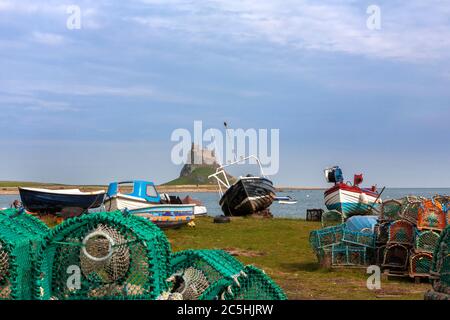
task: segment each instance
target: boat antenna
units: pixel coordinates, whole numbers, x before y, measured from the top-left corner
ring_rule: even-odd
[[[233,142],[231,141],[231,137],[229,135],[228,128],[228,124],[225,120],[224,123],[224,125],[227,138],[228,142],[229,143]],[[234,144],[232,144],[233,147],[232,152],[234,157],[234,161],[237,161],[237,158],[236,153],[234,148]]]
[[[371,206],[369,209],[369,210],[373,210],[374,208],[374,207],[378,201],[381,197],[381,196],[385,190],[386,188],[386,186],[384,186],[381,191],[378,195],[378,196],[375,201]]]

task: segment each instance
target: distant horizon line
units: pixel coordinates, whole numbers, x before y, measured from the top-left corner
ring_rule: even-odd
[[[22,181],[6,180],[2,180],[0,183],[0,187],[5,188],[14,188],[20,186],[20,184],[32,184],[36,186],[42,185],[43,186],[68,186],[91,187],[101,187],[108,186],[110,183],[104,184],[88,184],[66,183],[47,182],[33,181]],[[275,185],[275,188],[280,189],[303,190],[324,190],[330,188],[327,186],[309,186],[287,185]],[[450,189],[450,186],[444,187],[413,187],[391,186],[393,187],[386,186],[386,189]],[[216,185],[204,184],[187,184],[185,185],[179,185],[169,186],[174,188],[191,187],[212,187]],[[3,184],[16,184],[12,186],[3,186]],[[154,184],[157,186],[163,186],[164,183]],[[130,181],[136,180],[135,178]]]

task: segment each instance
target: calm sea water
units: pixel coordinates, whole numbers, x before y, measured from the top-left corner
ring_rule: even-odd
[[[271,207],[271,211],[274,216],[278,217],[304,219],[306,215],[306,209],[319,208],[325,209],[323,191],[321,190],[300,190],[298,191],[279,192],[278,196],[285,196],[289,195],[293,198],[298,200],[298,203],[294,205],[282,205],[275,202]],[[382,196],[382,199],[400,198],[409,195],[414,195],[428,197],[438,194],[450,195],[450,188],[438,188],[434,189],[430,188],[422,189],[415,189],[409,188],[405,189],[395,188],[385,190]],[[208,210],[209,215],[214,216],[222,214],[221,210],[218,204],[220,198],[217,193],[190,193],[192,197],[200,200],[204,203]],[[17,195],[0,195],[0,207],[9,207],[14,200],[20,197]],[[189,193],[177,193],[178,196],[184,197]]]

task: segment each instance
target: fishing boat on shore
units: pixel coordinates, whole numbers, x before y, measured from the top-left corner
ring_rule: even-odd
[[[275,189],[272,182],[264,175],[261,164],[258,158],[254,156],[249,156],[238,161],[218,167],[213,175],[210,175],[209,178],[215,178],[218,184],[221,197],[219,203],[225,216],[242,216],[249,215],[261,212],[269,208],[275,199]],[[244,177],[240,176],[235,183],[230,184],[225,168],[254,158],[259,166],[260,172],[260,176],[256,176],[248,175]]]
[[[324,192],[324,194],[326,207],[330,210],[337,210],[341,212],[345,218],[356,215],[366,215],[371,213],[372,209],[382,202],[380,198],[381,194],[377,192],[376,186],[372,186],[370,189],[366,188],[362,188],[359,186],[363,181],[363,174],[355,175],[353,184],[348,182],[344,184],[344,178],[341,169],[337,166],[329,168],[325,169],[325,178],[328,183],[334,183],[334,186]]]
[[[101,190],[92,192],[82,192],[78,189],[65,189],[57,190],[34,188],[19,187],[20,198],[24,208],[30,212],[50,214],[55,213],[59,213],[68,208],[76,208],[85,211],[92,209],[99,208],[103,203],[105,196],[105,191]]]
[[[162,228],[175,228],[189,223],[195,219],[195,210],[196,204],[183,204],[181,199],[175,196],[171,196],[164,194],[159,194],[153,182],[143,181],[137,181],[119,182],[110,183],[104,204],[107,211],[126,211],[132,214],[146,218]]]

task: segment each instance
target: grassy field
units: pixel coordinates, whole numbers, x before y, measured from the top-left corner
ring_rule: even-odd
[[[61,186],[60,184],[46,183],[30,182],[10,181],[0,181],[0,188],[14,188],[19,186],[26,187],[44,187],[42,186],[51,187],[56,187]]]
[[[33,182],[15,181],[0,181],[0,188],[10,188],[25,187],[46,188],[51,188],[55,189],[64,188],[79,188],[83,189],[100,188],[104,188],[107,186],[95,185],[71,185],[52,183]]]
[[[265,270],[285,291],[290,299],[422,299],[425,292],[432,287],[428,283],[416,284],[410,279],[382,280],[382,290],[371,291],[367,289],[366,284],[367,276],[364,269],[321,269],[309,245],[308,239],[310,231],[320,228],[320,224],[298,220],[281,219],[263,220],[252,218],[234,218],[230,224],[214,224],[211,218],[198,218],[196,222],[196,228],[186,228],[166,231],[174,251],[189,249],[225,249],[235,252],[237,258],[246,264],[252,264]]]

